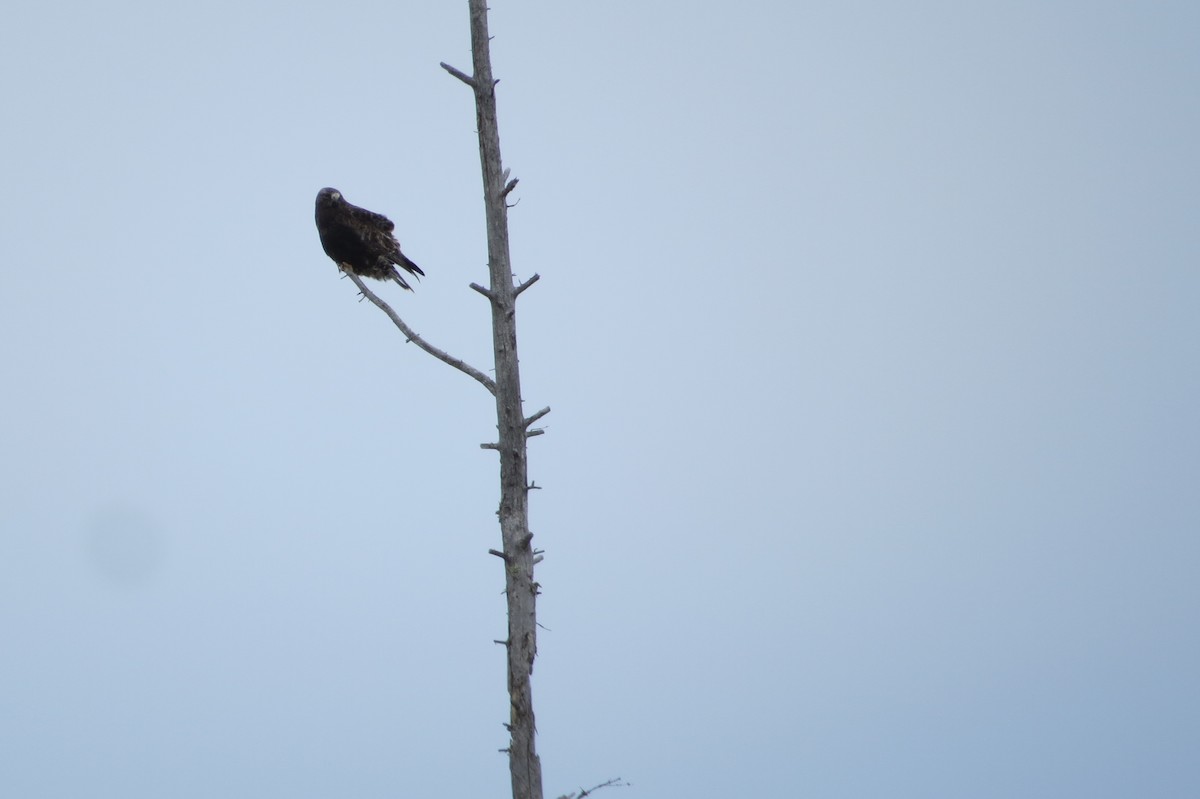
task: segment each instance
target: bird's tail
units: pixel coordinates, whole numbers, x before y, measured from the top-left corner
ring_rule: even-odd
[[[402,287],[407,290],[412,291],[411,287],[404,279],[396,268],[392,266],[390,277]]]
[[[425,276],[423,270],[401,252],[397,251],[393,258],[394,263],[402,268],[414,276]]]

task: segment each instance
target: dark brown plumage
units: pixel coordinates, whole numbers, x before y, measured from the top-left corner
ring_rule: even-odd
[[[337,189],[323,188],[317,195],[315,213],[316,224],[324,251],[340,268],[360,276],[383,280],[393,279],[405,289],[412,290],[396,268],[397,265],[414,276],[423,276],[424,272],[400,251],[400,246],[393,233],[394,225],[387,217],[348,203]]]

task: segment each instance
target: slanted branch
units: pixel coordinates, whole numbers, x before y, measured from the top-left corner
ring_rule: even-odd
[[[494,380],[461,359],[450,355],[439,348],[427,342],[402,320],[392,307],[372,292],[358,275],[342,270],[353,281],[361,293],[388,316],[409,341],[436,358],[466,374],[482,384],[492,395],[496,395],[496,385]]]
[[[532,424],[547,415],[551,410],[549,406],[543,408],[524,420],[524,426],[528,428]]]
[[[475,89],[477,85],[474,79],[452,66],[444,62],[440,62],[440,66],[449,73],[472,88]]]
[[[540,274],[535,273],[532,277],[527,280],[516,287],[513,294],[514,298],[518,296],[528,288],[538,281],[540,278]]]
[[[598,790],[607,787],[629,787],[630,783],[621,781],[621,778],[615,778],[586,789],[581,789],[580,791],[569,794],[562,795],[557,799],[583,799]]]

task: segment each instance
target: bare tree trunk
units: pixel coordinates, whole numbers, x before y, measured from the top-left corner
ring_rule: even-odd
[[[508,632],[506,641],[508,684],[510,698],[509,755],[513,799],[543,799],[541,768],[535,745],[535,720],[532,702],[531,676],[537,649],[536,600],[539,586],[534,580],[535,555],[528,523],[528,502],[527,439],[543,432],[530,426],[551,411],[547,406],[526,419],[522,408],[516,334],[515,306],[517,297],[540,278],[537,274],[514,287],[508,240],[507,198],[518,180],[508,180],[500,155],[494,81],[491,69],[486,0],[469,0],[474,76],[470,76],[443,62],[441,67],[472,88],[475,96],[486,215],[490,289],[471,283],[471,288],[488,298],[492,309],[495,379],[427,342],[407,325],[391,307],[371,291],[354,272],[345,272],[362,294],[389,316],[407,338],[431,355],[475,379],[496,397],[499,439],[480,446],[499,452],[501,472],[501,497],[498,512],[502,538],[502,551],[490,550],[505,562]],[[613,779],[598,788],[619,783]]]
[[[510,259],[507,219],[507,196],[517,181],[508,182],[501,160],[493,75],[491,67],[486,0],[469,0],[474,75],[469,77],[443,63],[443,67],[472,87],[476,100],[479,146],[485,198],[490,288],[472,287],[489,298],[492,309],[498,441],[484,446],[496,449],[500,455],[501,495],[498,513],[504,550],[499,554],[505,564],[508,619],[507,666],[510,701],[510,743],[508,748],[513,799],[543,799],[541,768],[535,745],[535,721],[530,680],[536,651],[536,601],[538,586],[534,579],[535,559],[528,522],[527,438],[540,432],[529,428],[548,408],[527,419],[523,416],[516,333],[515,304],[517,296],[537,279],[536,275],[521,286],[514,286]]]

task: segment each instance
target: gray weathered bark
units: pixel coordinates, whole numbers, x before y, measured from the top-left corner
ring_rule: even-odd
[[[468,76],[443,63],[446,70],[472,87],[475,97],[486,216],[490,289],[475,288],[488,298],[492,311],[498,441],[485,447],[499,451],[502,492],[498,511],[503,548],[500,554],[505,565],[508,619],[507,654],[508,687],[510,696],[509,755],[513,799],[543,799],[540,761],[536,753],[531,678],[537,648],[535,559],[528,522],[527,437],[538,433],[529,427],[544,411],[525,419],[522,406],[516,332],[515,305],[517,296],[537,279],[536,275],[521,286],[514,286],[509,247],[506,199],[516,181],[508,182],[501,160],[493,75],[490,56],[486,0],[469,0],[474,75]]]
[[[372,292],[356,274],[346,273],[364,296],[386,313],[407,338],[430,354],[473,378],[495,396],[499,439],[480,446],[498,451],[500,457],[501,495],[498,512],[503,551],[490,550],[505,563],[508,633],[505,641],[510,702],[509,755],[513,799],[543,799],[541,768],[535,745],[535,720],[532,702],[531,676],[537,649],[536,600],[539,588],[534,579],[535,554],[528,522],[528,504],[527,439],[543,432],[530,426],[551,411],[547,406],[526,419],[522,406],[516,333],[515,305],[517,297],[539,279],[537,273],[519,285],[514,285],[509,249],[506,199],[518,181],[508,180],[501,159],[485,0],[469,0],[474,75],[470,76],[444,62],[441,66],[473,89],[476,102],[479,144],[484,186],[490,289],[472,283],[470,287],[488,298],[492,310],[495,380],[461,360],[430,344],[410,328],[389,305]]]

